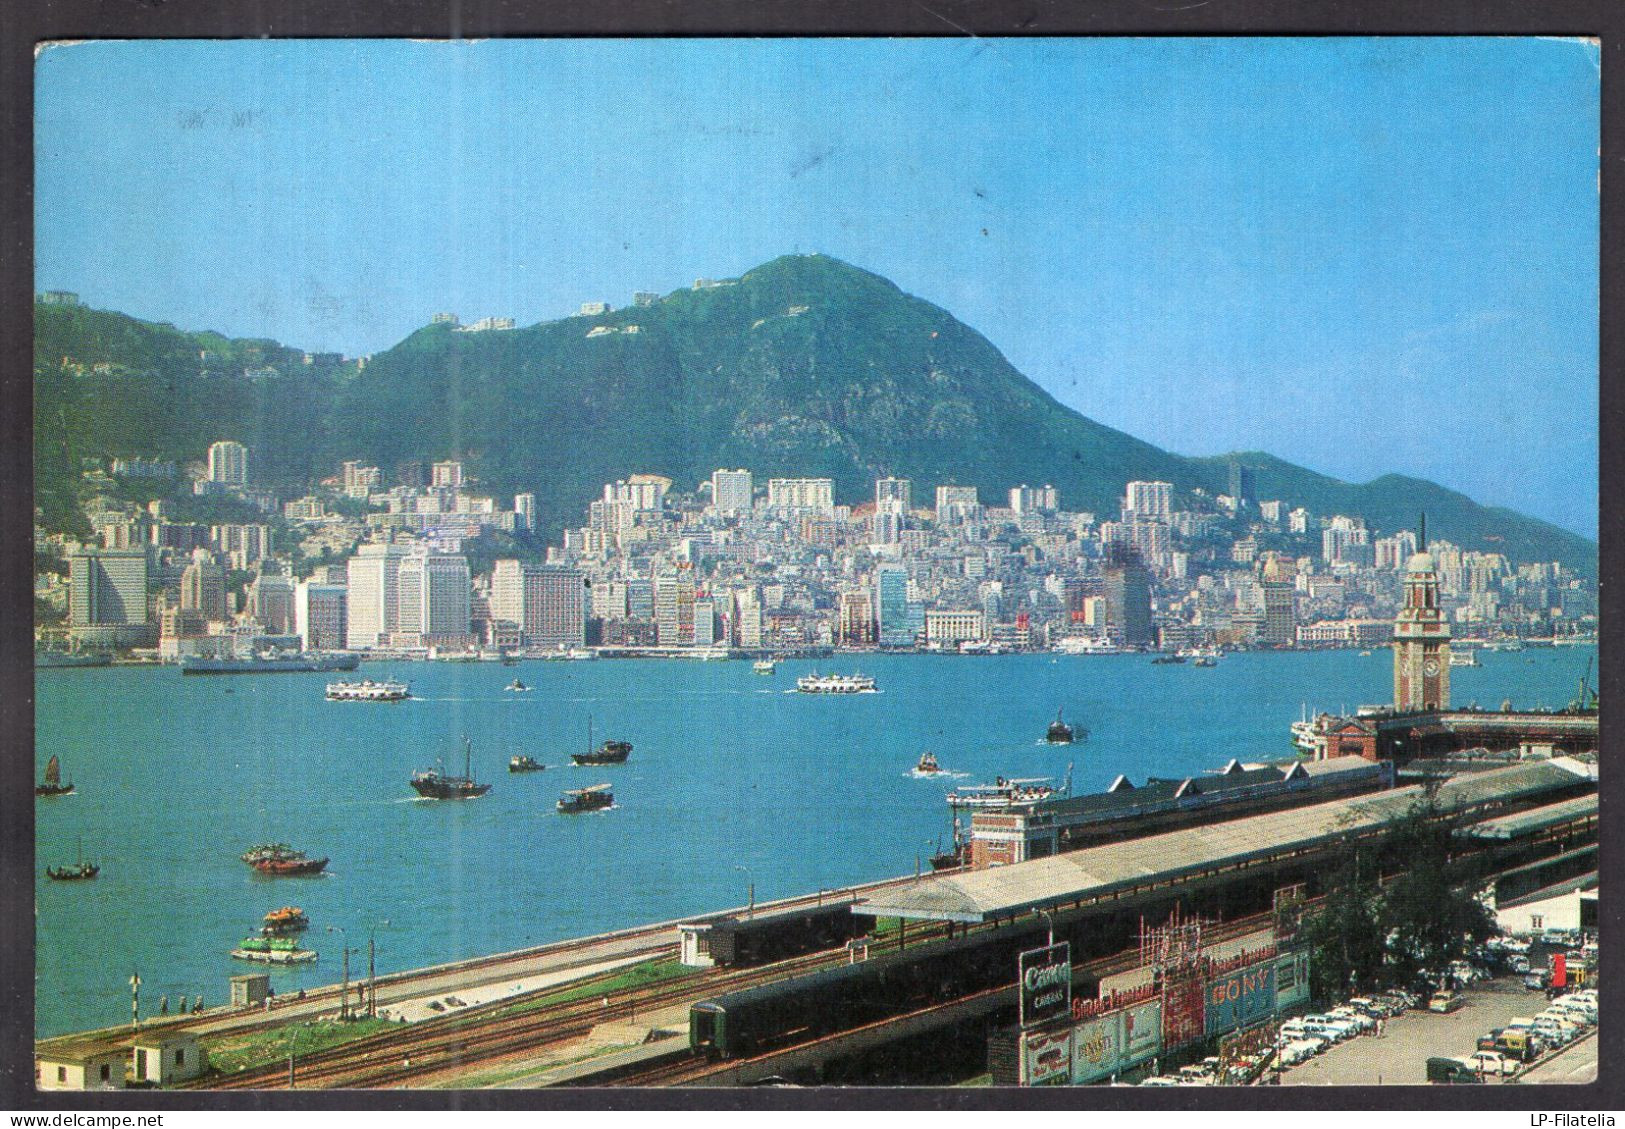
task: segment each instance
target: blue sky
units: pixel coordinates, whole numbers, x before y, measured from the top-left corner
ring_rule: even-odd
[[[385,349],[440,310],[534,322],[568,314],[585,299],[628,303],[632,289],[672,290],[700,276],[733,276],[787,251],[822,251],[886,276],[981,330],[1027,375],[1083,414],[1185,455],[1255,448],[1351,481],[1400,471],[1596,536],[1599,50],[1580,41],[1488,39],[363,42],[120,42],[50,48],[37,66],[37,282],[137,316],[353,355]]]

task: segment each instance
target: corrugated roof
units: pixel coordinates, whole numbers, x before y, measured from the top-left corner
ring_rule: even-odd
[[[1348,833],[1397,820],[1425,793],[1422,786],[1410,786],[1375,795],[1335,801],[1170,832],[967,874],[924,879],[910,886],[896,888],[860,904],[861,912],[884,916],[977,922],[1081,898],[1103,895],[1157,881],[1175,880],[1267,852],[1315,846]],[[1438,804],[1447,812],[1495,800],[1511,800],[1576,785],[1578,773],[1555,760],[1514,766],[1443,783],[1438,790]]]
[[[1457,834],[1465,837],[1502,840],[1515,838],[1587,815],[1596,815],[1598,808],[1598,795],[1593,793],[1518,813],[1480,822],[1458,830]]]

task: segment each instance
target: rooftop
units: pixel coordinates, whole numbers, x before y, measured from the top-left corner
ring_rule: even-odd
[[[972,873],[929,879],[881,893],[855,906],[855,912],[920,919],[980,922],[1075,900],[1119,893],[1153,882],[1181,880],[1267,852],[1315,848],[1357,831],[1370,830],[1402,818],[1425,793],[1424,786],[1410,786],[1375,795],[1336,801],[1171,832]],[[1496,801],[1509,801],[1577,785],[1589,779],[1585,767],[1563,758],[1493,770],[1439,785],[1436,802],[1448,812]]]

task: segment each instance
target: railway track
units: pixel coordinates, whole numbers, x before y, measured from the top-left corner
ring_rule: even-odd
[[[596,1025],[728,991],[735,991],[821,969],[847,960],[844,948],[810,954],[758,968],[726,972],[698,969],[646,986],[606,993],[604,997],[577,1000],[529,1014],[501,1015],[503,1011],[559,993],[590,989],[624,973],[624,969],[509,997],[447,1016],[367,1037],[296,1058],[294,1086],[302,1088],[368,1088],[393,1086],[409,1080],[420,1084],[439,1074],[463,1073],[475,1065],[485,1066],[587,1035]],[[232,1074],[207,1076],[191,1085],[199,1089],[275,1089],[289,1086],[286,1065],[267,1066]],[[943,932],[938,928],[920,928],[909,936],[910,943],[924,943]],[[871,944],[872,952],[897,948],[896,936]]]

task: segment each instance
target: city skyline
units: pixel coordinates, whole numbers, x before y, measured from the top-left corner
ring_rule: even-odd
[[[587,300],[628,304],[633,290],[672,291],[700,276],[731,277],[784,252],[818,250],[880,273],[983,331],[1025,375],[1082,414],[1181,454],[1260,449],[1349,481],[1410,473],[1595,537],[1596,476],[1596,224],[1597,48],[1582,41],[1490,40],[680,42],[92,44],[47,50],[38,70],[38,287],[79,291],[88,303],[178,325],[361,354],[389,347],[440,310],[528,323],[566,316]],[[1315,438],[1357,420],[1383,442],[1326,443]],[[926,91],[951,65],[957,82],[946,99]],[[1431,417],[1428,434],[1386,425]],[[434,95],[412,109],[400,90]]]

